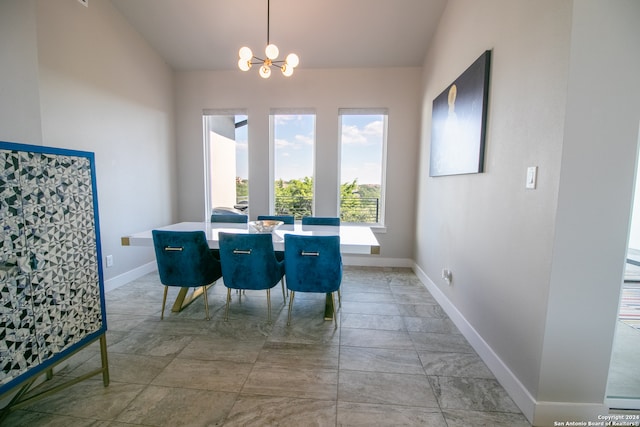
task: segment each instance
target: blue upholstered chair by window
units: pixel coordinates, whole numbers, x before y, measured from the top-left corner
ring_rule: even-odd
[[[270,290],[282,279],[285,272],[284,263],[276,260],[271,234],[246,234],[219,232],[219,238],[220,254],[224,284],[228,288],[225,315],[227,321],[231,296],[231,289],[244,290],[266,290],[267,294],[268,314],[268,321],[271,322],[271,313]],[[282,283],[283,297],[286,302],[284,283]]]
[[[294,224],[295,220],[293,215],[259,215],[257,218],[258,221],[266,220],[270,220],[281,221],[285,224],[289,225]]]
[[[215,213],[211,215],[211,222],[237,223],[248,223],[248,215],[244,214],[217,214]]]
[[[202,287],[202,293],[205,306],[206,320],[210,320],[207,296],[207,286],[213,283],[222,276],[220,263],[216,260],[211,252],[207,242],[205,233],[201,231],[171,231],[153,230],[152,233],[157,264],[161,282],[165,287],[162,306],[161,319],[163,319],[168,289],[169,286],[186,287]]]
[[[302,218],[302,225],[315,225],[336,226],[340,226],[340,217],[322,217],[308,216]]]
[[[286,283],[290,293],[287,325],[290,325],[292,308],[296,292],[330,293],[333,309],[333,316],[337,326],[337,319],[335,301],[333,293],[339,290],[342,278],[342,260],[340,252],[340,239],[339,235],[331,236],[314,236],[285,234],[285,263]]]

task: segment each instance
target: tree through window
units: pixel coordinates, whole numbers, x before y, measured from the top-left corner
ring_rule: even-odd
[[[340,143],[341,147],[340,190],[340,216],[342,222],[383,224],[384,203],[384,179],[386,144],[387,112],[383,110],[363,109],[365,110],[340,109]]]

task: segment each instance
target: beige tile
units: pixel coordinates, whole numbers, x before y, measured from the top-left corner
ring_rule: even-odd
[[[424,371],[418,355],[415,350],[405,349],[390,349],[359,347],[350,347],[342,346],[340,350],[340,370],[354,370],[376,372],[398,373],[409,374],[423,375]]]
[[[418,354],[422,363],[424,370],[428,376],[450,376],[475,378],[496,379],[491,372],[479,356],[474,353],[447,353],[437,352],[419,351]]]
[[[163,356],[159,357],[131,354],[125,354],[110,352],[108,356],[109,372],[111,381],[138,384],[148,384],[173,360],[174,356]],[[80,376],[92,371],[101,367],[101,356],[97,355],[70,373],[71,376]]]
[[[273,366],[286,367],[291,369],[308,368],[338,369],[339,346],[333,345],[267,342],[260,353],[258,359],[261,364],[269,364]]]
[[[242,394],[255,394],[285,397],[297,397],[326,400],[335,400],[337,395],[338,370],[334,369],[295,368],[276,367],[258,362],[252,371],[242,389]]]
[[[348,313],[344,312],[341,317],[341,326],[344,328],[371,329],[379,330],[400,331],[406,330],[403,320],[401,316],[367,314]]]
[[[372,372],[340,370],[338,398],[339,402],[367,403],[411,406],[427,408],[438,408],[438,402],[425,375],[415,375],[388,373],[377,373],[373,376]]]
[[[3,420],[2,425],[14,427],[33,427],[37,426],[58,427],[67,427],[71,426],[78,427],[110,427],[110,421],[100,421],[90,418],[81,418],[62,415],[57,415],[45,413],[33,412],[23,410],[19,410],[11,413],[8,417]]]
[[[252,364],[244,364],[225,361],[209,361],[175,358],[152,382],[153,385],[171,387],[200,389],[230,392],[238,392],[246,380],[253,366]]]
[[[366,427],[379,425],[396,426],[410,426],[447,427],[444,417],[438,408],[430,408],[410,407],[402,405],[385,405],[343,402],[339,402],[337,413],[337,426],[359,426]],[[468,424],[451,424],[454,425],[466,426]]]
[[[471,427],[531,427],[531,425],[523,415],[518,413],[494,412],[487,412],[464,410],[444,410],[443,414],[449,425]]]
[[[252,340],[242,340],[232,337],[216,337],[202,336],[194,339],[178,354],[178,358],[205,360],[216,360],[243,363],[255,363],[261,350],[264,345],[265,338],[261,336]]]
[[[319,400],[264,396],[240,395],[230,414],[224,423],[225,427],[238,426],[293,426],[325,426],[336,426],[336,400]]]
[[[134,354],[163,357],[164,356],[174,356],[181,352],[184,347],[191,342],[192,336],[178,335],[167,336],[163,334],[141,333],[135,333],[131,333],[128,337],[109,347],[109,352],[128,354]]]
[[[340,341],[341,345],[348,346],[368,347],[389,348],[401,348],[414,349],[413,344],[407,332],[401,331],[388,331],[361,329],[343,328],[341,331]]]
[[[52,414],[83,418],[88,418],[102,420],[113,420],[146,386],[136,384],[112,382],[105,388],[101,380],[89,379],[72,386],[35,402],[25,407],[25,409]],[[56,383],[65,379],[53,377]]]
[[[149,386],[117,417],[117,421],[131,424],[173,427],[178,426],[204,426],[221,425],[232,407],[236,398],[236,394],[213,391],[163,387],[157,386]]]
[[[486,379],[455,377],[445,377],[429,376],[429,380],[435,392],[442,409],[459,409],[483,411],[506,412],[519,413],[520,411],[499,383],[493,379]]]
[[[408,332],[417,350],[425,350],[437,352],[448,352],[471,353],[475,352],[471,346],[461,334],[456,334],[421,332]]]

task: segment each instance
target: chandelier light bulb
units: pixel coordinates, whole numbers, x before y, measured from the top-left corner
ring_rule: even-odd
[[[269,78],[271,73],[271,70],[269,66],[265,64],[260,67],[259,74],[262,78]]]
[[[248,47],[245,46],[239,49],[239,58],[245,61],[248,61],[252,59],[253,55],[252,50]]]
[[[282,72],[284,76],[288,77],[292,75],[294,71],[294,68],[285,62],[281,68]]]
[[[243,71],[247,71],[251,68],[251,64],[250,61],[242,58],[240,58],[238,62],[238,67]]]
[[[294,53],[290,53],[286,58],[286,63],[292,68],[294,68],[298,66],[299,64],[299,57]]]
[[[265,49],[265,53],[267,57],[268,58],[272,60],[276,59],[277,58],[279,54],[279,50],[277,46],[273,44],[269,44]]]

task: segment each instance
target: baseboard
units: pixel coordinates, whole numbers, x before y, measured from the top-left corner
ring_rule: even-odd
[[[342,257],[344,266],[353,266],[376,267],[395,267],[412,268],[414,264],[412,260],[403,258],[384,258],[374,255],[367,255],[363,256],[353,255],[343,255]]]
[[[494,375],[498,381],[503,387],[528,420],[531,422],[534,418],[536,406],[536,402],[529,392],[473,327],[418,265],[414,263],[413,270],[417,276],[448,315]]]
[[[415,262],[413,268],[414,272],[462,333],[512,399],[533,426],[556,426],[563,422],[573,421],[578,422],[595,422],[602,421],[601,417],[609,413],[608,406],[602,403],[545,402],[536,400],[514,374],[438,287],[425,273]]]
[[[105,281],[104,284],[105,293],[118,288],[134,280],[147,274],[157,270],[157,265],[155,261],[153,261],[114,277]]]

